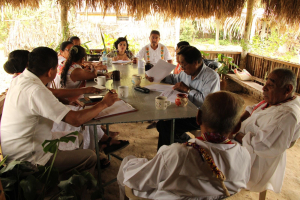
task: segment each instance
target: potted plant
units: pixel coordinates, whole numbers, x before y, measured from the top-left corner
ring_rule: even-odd
[[[225,75],[227,75],[230,70],[232,71],[236,68],[240,68],[234,63],[233,64],[233,59],[232,57],[228,57],[223,54],[218,54],[218,62],[222,64],[217,70],[217,72],[220,76],[221,81],[220,88],[221,86],[221,90],[225,90],[227,84],[226,83],[225,79]],[[230,67],[231,65],[231,68]]]

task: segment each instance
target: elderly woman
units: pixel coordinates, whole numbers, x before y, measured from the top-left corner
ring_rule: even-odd
[[[127,37],[119,37],[114,43],[114,48],[117,49],[111,52],[106,56],[111,57],[113,61],[124,60],[124,61],[128,60],[128,61],[132,59],[133,57],[133,55],[131,51],[129,51],[128,46],[129,48],[128,42],[126,38]]]
[[[247,185],[247,189],[251,191],[260,192],[267,190],[272,190],[277,193],[280,193],[283,181],[286,162],[286,151],[298,138],[300,134],[300,103],[299,98],[294,95],[296,87],[296,76],[290,69],[281,69],[279,68],[272,71],[269,75],[266,83],[263,89],[264,100],[261,102],[251,107],[247,107],[245,112],[242,118],[243,122],[240,131],[236,134],[235,139],[240,142],[243,146],[247,148],[251,156],[251,160],[252,166],[250,179]]]

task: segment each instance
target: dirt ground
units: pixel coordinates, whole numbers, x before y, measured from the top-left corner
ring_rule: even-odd
[[[143,157],[149,159],[153,158],[156,154],[157,143],[158,139],[158,132],[154,129],[147,130],[146,128],[150,123],[145,122],[143,123],[117,124],[110,126],[110,130],[114,131],[118,131],[121,133],[118,139],[126,139],[130,141],[130,145],[126,148],[116,154],[122,157],[133,155],[137,157]],[[293,148],[287,150],[287,164],[285,173],[285,177],[282,189],[280,194],[277,194],[271,191],[267,192],[267,200],[300,200],[300,175],[298,171],[300,164],[300,142],[298,141]],[[112,157],[111,161],[111,165],[107,169],[103,170],[102,175],[103,181],[106,182],[116,177],[121,161],[117,160],[118,159]],[[118,185],[116,182],[106,187],[105,188],[105,199],[112,200],[119,199],[119,192]],[[227,199],[234,200],[246,199],[249,200],[258,200],[259,194],[255,192],[251,192],[243,190],[242,191]],[[245,101],[245,105],[252,105],[258,102],[254,99],[249,96],[244,94],[241,94]]]

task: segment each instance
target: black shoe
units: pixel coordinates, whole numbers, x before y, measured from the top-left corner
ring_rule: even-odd
[[[149,125],[145,128],[147,129],[151,129],[156,128],[157,122],[153,121],[155,122],[153,122]]]
[[[110,143],[112,139],[110,136],[107,140],[108,141],[102,142],[102,144],[106,144],[108,146],[103,149],[103,150],[105,154],[110,154],[114,152],[122,149],[129,145],[129,141],[123,140],[117,140],[121,143],[117,144],[110,144]]]

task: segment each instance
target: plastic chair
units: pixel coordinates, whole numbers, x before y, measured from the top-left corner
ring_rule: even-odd
[[[266,199],[267,191],[267,190],[264,191],[259,193],[259,200],[265,200]],[[289,149],[293,147],[297,141],[296,139],[294,142],[291,142]]]

